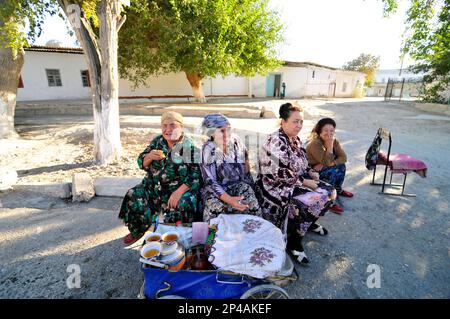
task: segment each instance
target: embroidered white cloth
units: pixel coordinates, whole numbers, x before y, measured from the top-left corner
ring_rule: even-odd
[[[244,214],[220,214],[218,217],[210,220],[210,224],[217,224],[217,229],[216,238],[211,250],[210,262],[221,270],[225,270],[247,275],[257,278],[264,278],[275,275],[281,270],[285,257],[285,244],[284,237],[280,229],[275,226],[270,222],[256,216]]]

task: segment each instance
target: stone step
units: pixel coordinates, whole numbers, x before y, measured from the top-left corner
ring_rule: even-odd
[[[124,197],[127,191],[141,182],[142,178],[115,177],[114,177],[97,177],[94,182],[94,187],[96,195],[97,196],[120,197]]]
[[[17,191],[22,191],[42,194],[44,195],[66,199],[72,197],[71,190],[71,183],[65,182],[67,183],[58,183],[36,182],[31,183],[22,183],[14,185],[13,189]]]

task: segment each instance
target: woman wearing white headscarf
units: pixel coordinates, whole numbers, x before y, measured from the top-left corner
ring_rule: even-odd
[[[176,112],[166,112],[161,117],[161,124],[162,134],[156,136],[145,150],[139,155],[137,160],[139,167],[148,173],[141,183],[128,191],[122,203],[119,216],[124,221],[130,232],[124,239],[125,245],[130,245],[143,236],[152,223],[153,219],[162,213],[165,223],[189,223],[202,218],[196,218],[199,199],[199,192],[201,185],[201,172],[195,155],[200,153],[196,149],[191,139],[185,136],[182,131],[183,125],[183,116]]]

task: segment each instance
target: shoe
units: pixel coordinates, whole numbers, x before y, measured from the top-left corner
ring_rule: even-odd
[[[139,240],[139,239],[143,237],[141,236],[137,238],[133,237],[131,233],[130,233],[124,237],[123,242],[126,246],[129,246],[133,244]]]
[[[328,234],[328,230],[324,227],[316,223],[315,223],[310,226],[309,230],[318,234],[322,236],[324,236]]]
[[[306,265],[309,264],[309,260],[306,255],[303,251],[292,250],[291,252],[296,258],[297,256],[296,260],[302,265]]]
[[[354,196],[354,194],[348,191],[343,190],[337,195],[350,198]]]
[[[330,211],[337,214],[342,215],[342,214],[344,211],[344,210],[339,204],[335,204],[330,207]]]

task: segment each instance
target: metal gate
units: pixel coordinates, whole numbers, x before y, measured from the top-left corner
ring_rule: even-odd
[[[387,83],[385,92],[384,101],[388,102],[389,101],[390,101],[394,94],[392,93],[395,92],[394,89],[399,89],[397,88],[401,85],[399,97],[399,101],[401,101],[405,80],[405,78],[404,78],[400,81],[401,80],[397,80],[391,79],[389,78]]]

